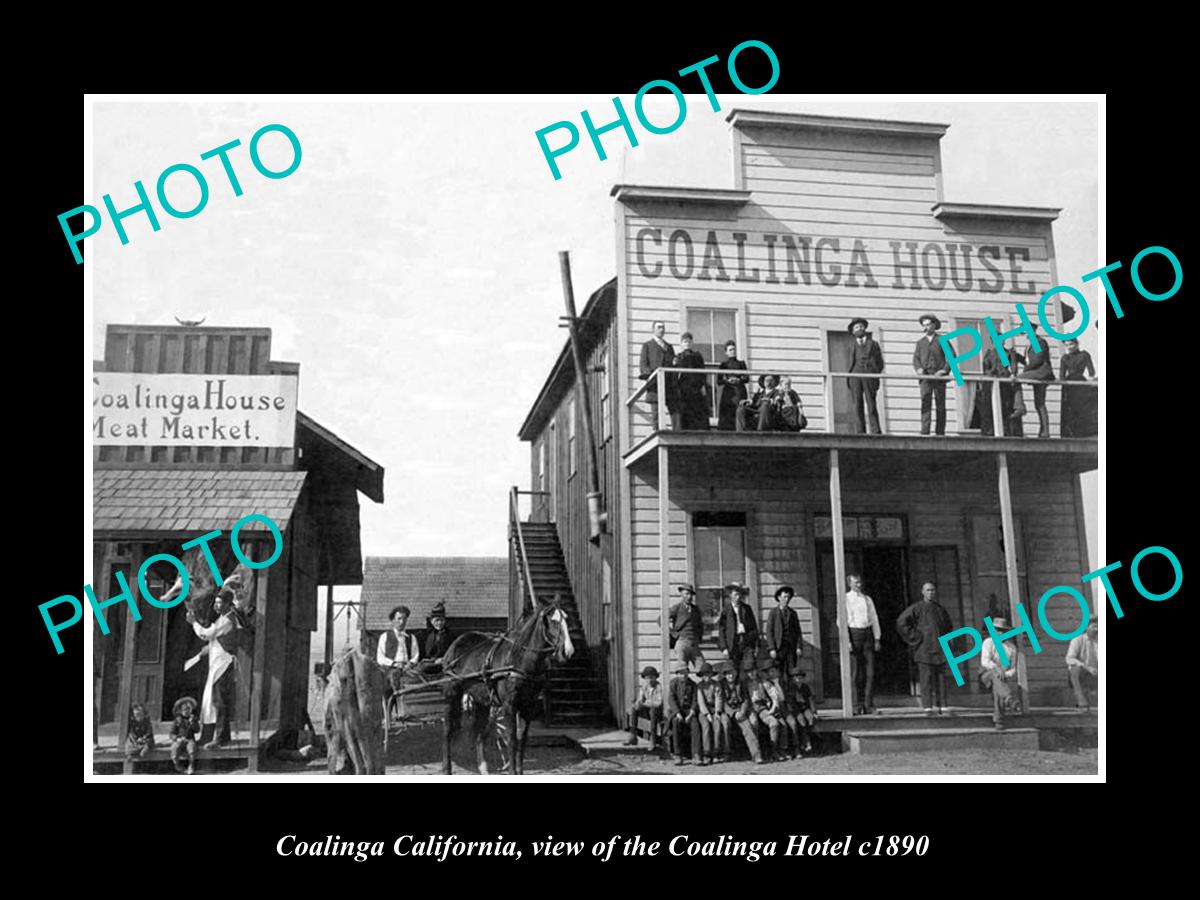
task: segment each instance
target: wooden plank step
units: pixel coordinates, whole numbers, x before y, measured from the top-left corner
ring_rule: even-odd
[[[843,748],[847,753],[858,754],[921,752],[971,749],[1038,750],[1038,734],[1035,728],[990,729],[956,728],[914,729],[866,732],[843,731]]]

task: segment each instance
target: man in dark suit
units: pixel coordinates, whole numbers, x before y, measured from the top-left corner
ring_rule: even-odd
[[[926,333],[916,342],[913,360],[914,369],[918,375],[935,376],[949,375],[950,368],[940,344],[940,319],[931,313],[920,316],[920,323]],[[921,435],[930,434],[931,406],[936,398],[936,435],[944,435],[946,422],[946,384],[944,380],[922,378],[920,382],[921,414]]]
[[[855,339],[852,348],[849,372],[878,373],[884,372],[884,363],[881,349],[868,330],[869,321],[860,317],[849,322],[848,329]],[[871,434],[882,434],[876,401],[876,395],[880,385],[879,379],[853,378],[848,380],[855,412],[856,433],[866,433],[868,416]],[[864,403],[867,412],[864,416]]]
[[[665,324],[661,321],[654,321],[652,325],[653,337],[642,345],[639,366],[639,375],[642,380],[651,380],[651,384],[644,396],[650,405],[655,429],[659,429],[659,418],[657,386],[653,379],[655,371],[659,368],[672,366],[675,358],[675,351],[672,345],[665,340]],[[665,378],[667,396],[665,401],[669,411],[674,407],[673,390],[673,377]]]
[[[718,646],[724,656],[738,671],[754,671],[758,644],[758,628],[756,618],[750,606],[745,602],[748,592],[746,587],[735,582],[727,585],[725,589],[732,601],[722,611],[718,624]]]
[[[1047,382],[1055,380],[1048,341],[1044,338],[1038,336],[1038,343],[1041,349],[1035,352],[1030,344],[1026,355],[1020,358],[1024,365],[1024,370],[1021,374],[1021,379],[1031,379],[1039,382],[1033,385],[1033,399],[1039,422],[1038,438],[1050,438],[1050,426],[1046,398],[1048,387]],[[1031,323],[1031,328],[1035,333],[1038,327],[1037,323]]]
[[[777,666],[780,673],[785,679],[789,679],[796,668],[800,652],[802,634],[797,612],[789,606],[795,592],[790,585],[782,585],[775,592],[776,607],[769,612],[764,635],[764,639],[771,659]]]
[[[922,587],[922,599],[906,608],[897,619],[897,628],[901,636],[909,646],[919,669],[921,701],[926,715],[933,715],[936,710],[946,715],[950,712],[946,698],[946,660],[938,638],[952,629],[952,621],[947,611],[936,601],[936,585],[927,581]]]
[[[693,585],[685,584],[678,589],[683,596],[682,601],[670,609],[669,632],[676,660],[687,665],[698,668],[705,660],[699,646],[703,636],[703,617],[699,605],[695,603],[695,590]]]

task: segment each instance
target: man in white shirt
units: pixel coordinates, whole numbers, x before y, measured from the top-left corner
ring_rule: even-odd
[[[850,640],[852,680],[855,684],[856,699],[855,714],[875,714],[876,710],[873,705],[874,654],[881,651],[881,631],[875,607],[872,598],[864,593],[862,579],[858,574],[851,574],[846,578],[850,589],[846,595],[846,622]]]
[[[1084,711],[1090,710],[1091,704],[1089,691],[1096,689],[1098,682],[1099,651],[1097,642],[1098,634],[1098,624],[1093,618],[1089,623],[1084,634],[1076,637],[1070,641],[1066,657],[1069,679],[1075,694],[1077,708]]]
[[[989,687],[993,695],[993,722],[997,731],[1005,728],[1005,714],[1022,713],[1018,675],[1019,646],[1015,640],[1004,642],[1004,650],[1008,660],[1008,666],[1004,666],[993,640],[990,636],[984,640],[981,652],[981,679],[985,687]],[[1008,630],[1008,621],[1002,617],[993,617],[993,624],[998,631]]]
[[[387,698],[400,689],[404,672],[419,661],[420,657],[419,641],[414,636],[406,631],[406,624],[410,614],[410,610],[407,606],[401,605],[393,608],[389,616],[392,628],[379,637],[376,660],[387,676],[388,688],[385,692]],[[407,714],[402,701],[398,715],[402,718]]]

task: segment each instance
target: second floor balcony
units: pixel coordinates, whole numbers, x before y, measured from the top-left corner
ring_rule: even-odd
[[[1072,455],[1079,470],[1095,468],[1098,449],[1098,380],[1048,381],[964,373],[962,386],[950,376],[924,376],[912,372],[867,374],[824,371],[733,370],[660,368],[634,390],[625,403],[629,424],[629,449],[624,456],[627,466],[660,445],[750,449],[851,448],[883,450],[1005,451]],[[943,412],[939,414],[939,394],[944,396]]]

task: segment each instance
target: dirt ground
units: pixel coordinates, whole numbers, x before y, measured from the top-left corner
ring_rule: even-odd
[[[748,760],[703,767],[689,765],[677,767],[672,760],[639,749],[590,759],[572,743],[559,746],[531,746],[526,753],[526,774],[610,776],[663,776],[682,775],[712,777],[744,776],[951,775],[1096,775],[1098,768],[1096,748],[1052,751],[1012,751],[978,750],[867,755],[829,753],[798,760],[757,766]],[[413,726],[394,737],[389,746],[386,773],[391,776],[440,775],[441,725],[433,723]],[[264,772],[292,773],[301,776],[326,777],[324,759],[307,764],[272,762],[263,765]],[[476,777],[474,748],[460,742],[454,751],[455,775]],[[489,764],[493,773],[499,773],[499,756],[494,745],[488,748]]]

